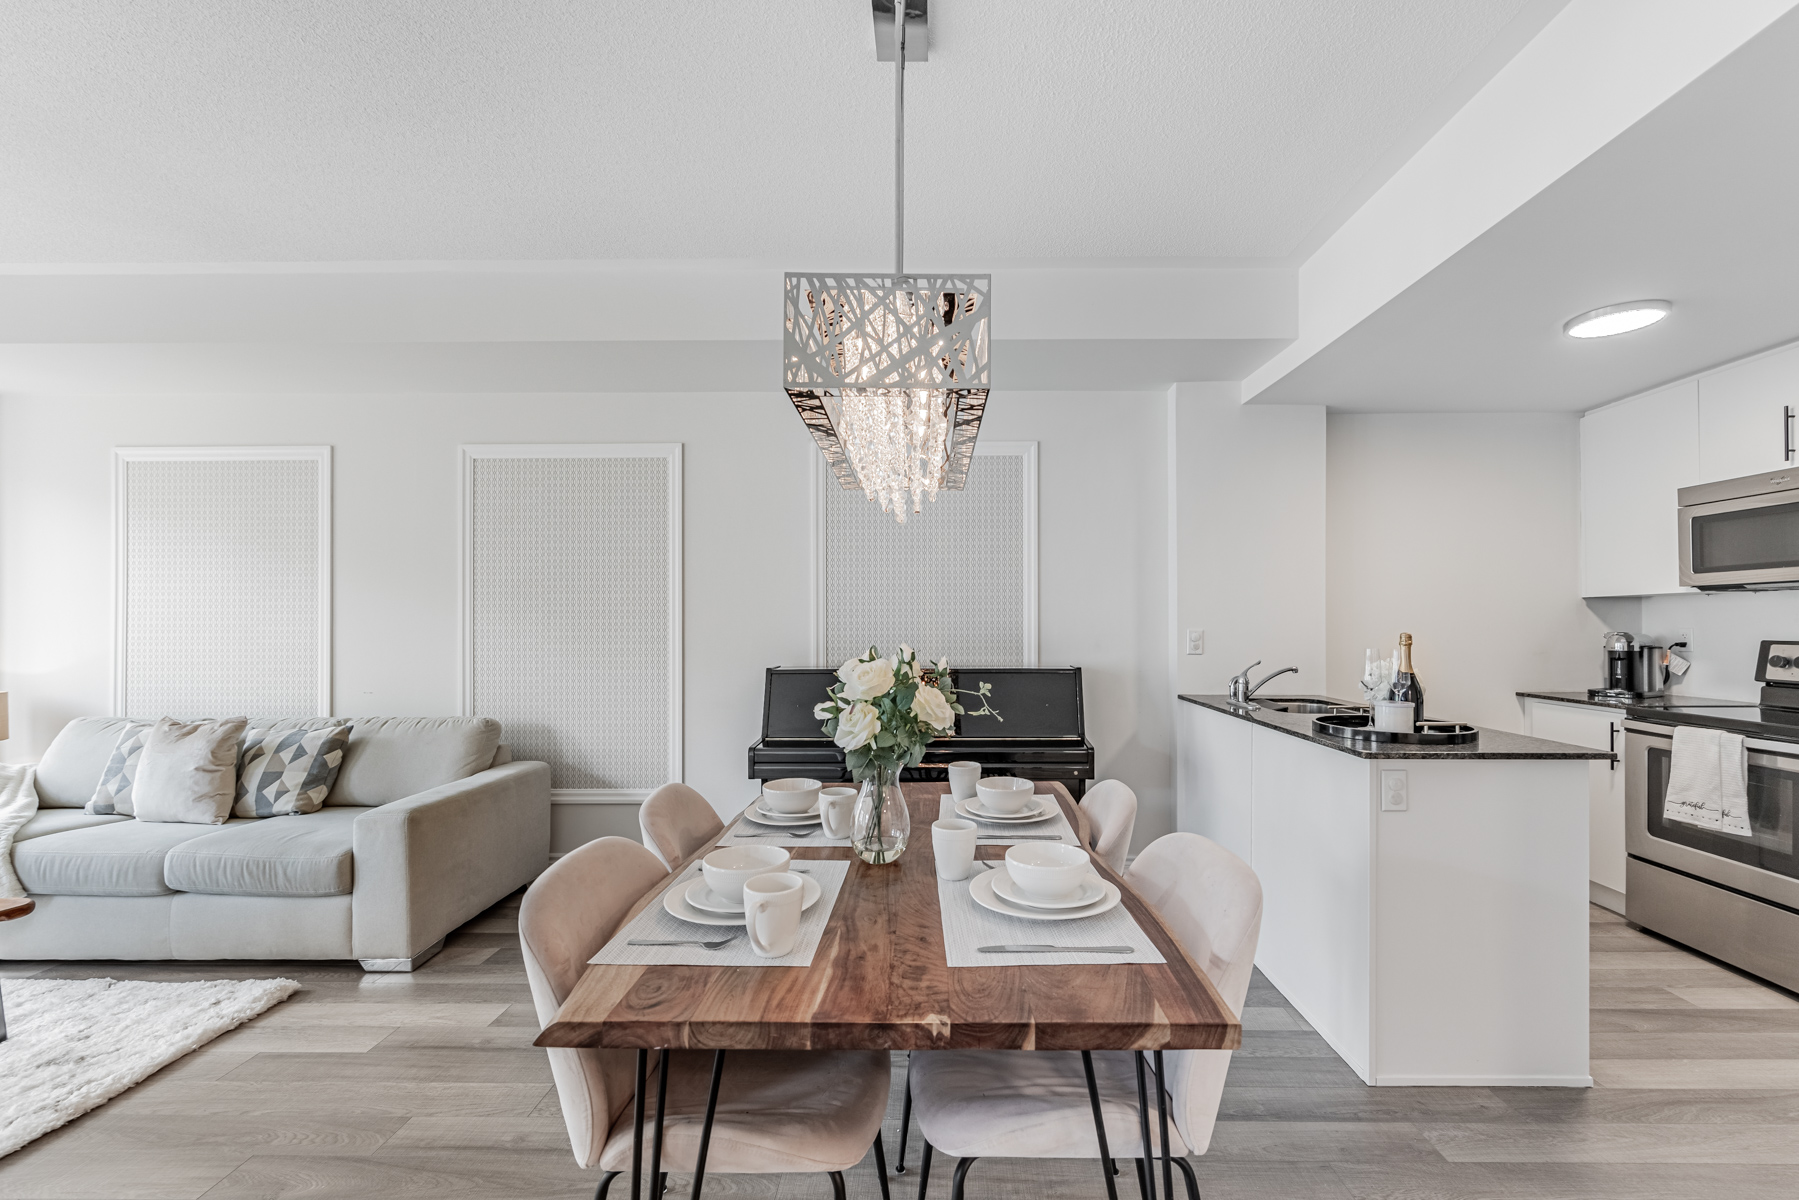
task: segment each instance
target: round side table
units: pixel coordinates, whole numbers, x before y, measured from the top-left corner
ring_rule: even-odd
[[[25,916],[35,910],[35,900],[28,898],[0,898],[0,923]],[[3,996],[0,996],[0,1042],[5,1042],[7,1035],[4,1010]]]

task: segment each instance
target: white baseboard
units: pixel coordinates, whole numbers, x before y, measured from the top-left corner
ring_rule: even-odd
[[[630,789],[552,789],[551,798],[552,805],[641,805],[651,794],[650,790]]]
[[[1592,1076],[1465,1076],[1399,1075],[1379,1077],[1373,1081],[1375,1086],[1512,1087],[1552,1087],[1589,1088],[1593,1086]]]
[[[1589,898],[1591,903],[1607,909],[1621,916],[1625,915],[1625,893],[1590,880],[1589,885]]]

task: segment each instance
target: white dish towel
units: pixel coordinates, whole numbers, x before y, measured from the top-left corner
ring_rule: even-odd
[[[1739,836],[1749,836],[1752,831],[1748,816],[1747,793],[1747,753],[1745,736],[1720,730],[1681,726],[1675,729],[1669,785],[1663,813],[1666,819]]]
[[[37,812],[39,801],[34,782],[35,766],[0,763],[0,897],[11,898],[25,897],[26,893],[12,866],[12,851],[16,834]]]

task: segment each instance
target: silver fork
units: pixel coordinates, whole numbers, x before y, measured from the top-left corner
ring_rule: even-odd
[[[645,947],[663,947],[696,946],[711,950],[717,950],[736,940],[737,934],[717,940],[666,940],[644,939],[628,939],[627,945]]]

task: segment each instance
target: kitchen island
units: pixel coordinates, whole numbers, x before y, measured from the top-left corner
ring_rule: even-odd
[[[1178,707],[1177,826],[1223,843],[1255,867],[1265,896],[1257,966],[1367,1083],[1385,1085],[1588,1086],[1588,763],[1607,755],[1591,749],[1484,728],[1474,744],[1438,746],[1365,745],[1314,732],[1308,706],[1335,702],[1320,698],[1260,698],[1243,707],[1223,696],[1181,695]]]

